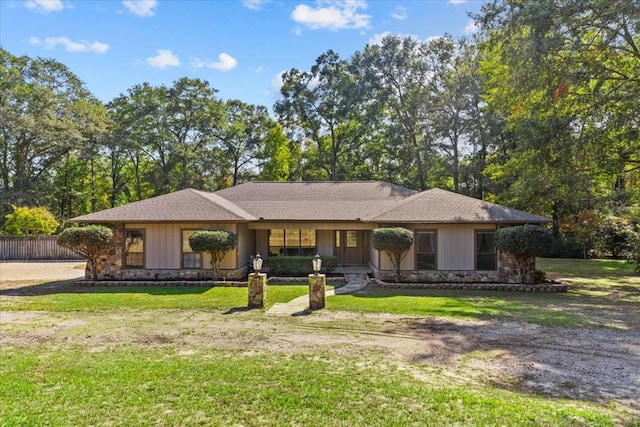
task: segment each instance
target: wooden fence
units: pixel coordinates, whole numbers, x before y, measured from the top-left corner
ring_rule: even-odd
[[[57,244],[57,236],[31,236],[27,237],[21,236],[0,236],[0,260],[82,260],[83,258],[66,248],[62,247]]]

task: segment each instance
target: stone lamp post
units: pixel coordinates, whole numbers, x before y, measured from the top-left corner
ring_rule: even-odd
[[[321,269],[322,261],[319,255],[317,254],[313,257],[312,263],[314,274],[308,275],[309,285],[309,310],[317,310],[325,307],[325,297],[326,275],[319,273]]]
[[[252,265],[255,273],[248,275],[248,308],[264,308],[266,304],[267,278],[266,274],[261,272],[263,264],[263,260],[259,253],[252,259]]]

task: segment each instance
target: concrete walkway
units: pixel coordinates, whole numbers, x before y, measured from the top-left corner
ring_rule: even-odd
[[[309,295],[306,294],[292,300],[287,303],[276,303],[265,313],[272,315],[291,316],[308,314],[309,300]],[[347,281],[346,285],[325,292],[325,297],[327,297],[338,294],[348,294],[366,287],[368,281],[368,277],[366,273],[345,273],[345,277]]]

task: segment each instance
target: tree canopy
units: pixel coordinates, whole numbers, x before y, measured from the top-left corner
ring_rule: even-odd
[[[282,88],[271,113],[267,107],[218,98],[218,91],[205,80],[183,77],[168,85],[137,84],[103,106],[65,66],[53,60],[14,56],[3,49],[0,55],[0,223],[11,206],[46,206],[58,220],[186,188],[214,190],[251,180],[383,180],[417,190],[439,187],[552,218],[555,239],[576,238],[584,248],[599,248],[594,241],[607,218],[621,218],[635,231],[640,221],[640,121],[636,112],[640,78],[640,5],[636,2],[589,0],[489,0],[473,18],[479,29],[473,38],[440,37],[422,41],[409,36],[387,36],[344,57],[329,48],[306,68],[293,68],[282,74]]]
[[[237,244],[237,234],[223,230],[203,230],[193,233],[189,238],[189,244],[191,249],[195,252],[205,252],[211,254],[212,278],[215,283],[218,276],[219,267],[225,255],[230,251],[236,248]]]
[[[389,228],[379,228],[372,230],[370,237],[371,244],[374,248],[387,254],[394,268],[396,281],[399,280],[400,270],[400,265],[406,254],[413,244],[414,238],[412,231],[402,227],[391,227]]]
[[[12,205],[13,212],[6,215],[5,224],[5,230],[8,234],[21,236],[30,235],[50,235],[56,232],[60,224],[49,210],[44,207],[19,207]]]
[[[82,227],[73,227],[67,228],[60,233],[57,240],[59,245],[68,248],[87,259],[89,263],[93,281],[97,280],[97,265],[99,257],[103,255],[112,247],[113,241],[113,231],[108,227],[97,225],[90,225]]]

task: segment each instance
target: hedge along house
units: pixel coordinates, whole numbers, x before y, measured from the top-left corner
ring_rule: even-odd
[[[259,252],[264,258],[297,255],[314,255],[335,256],[339,266],[367,266],[378,278],[389,279],[393,277],[392,266],[386,255],[372,248],[369,242],[370,230],[380,227],[401,226],[414,231],[414,243],[401,264],[402,280],[437,282],[479,282],[528,283],[533,281],[536,259],[530,258],[523,267],[509,253],[500,253],[493,248],[493,232],[500,227],[527,223],[539,225],[550,221],[546,218],[436,188],[419,192],[381,181],[361,182],[250,182],[214,192],[187,189],[68,220],[72,224],[106,224],[114,230],[114,247],[101,261],[97,272],[102,279],[162,279],[207,278],[210,273],[210,260],[206,254],[192,252],[187,240],[193,232],[204,229],[222,229],[238,234],[238,247],[223,259],[221,269],[223,278],[236,279],[245,276],[251,256]]]

